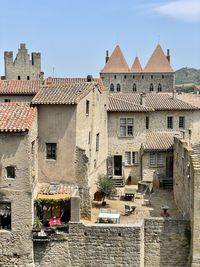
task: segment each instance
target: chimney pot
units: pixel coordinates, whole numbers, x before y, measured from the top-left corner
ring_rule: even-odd
[[[167,56],[166,57],[169,63],[170,63],[170,49],[167,49]]]

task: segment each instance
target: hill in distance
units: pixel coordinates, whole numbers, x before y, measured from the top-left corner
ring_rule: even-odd
[[[187,86],[196,85],[200,85],[200,70],[193,68],[181,68],[175,72],[175,82],[177,86],[182,85]]]

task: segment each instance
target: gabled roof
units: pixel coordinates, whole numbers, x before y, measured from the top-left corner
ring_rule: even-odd
[[[141,66],[140,61],[138,57],[136,57],[131,68],[130,72],[137,73],[141,73],[143,71]]]
[[[199,110],[200,108],[190,104],[183,100],[180,100],[175,97],[174,98],[170,95],[166,93],[147,93],[145,99],[146,97],[146,102],[145,106],[153,109],[156,111],[163,110],[187,110],[185,111],[192,110]],[[116,98],[127,101],[133,104],[136,104],[140,105],[140,94],[138,93],[117,93],[116,92],[115,97]]]
[[[45,85],[63,85],[73,83],[85,83],[87,82],[87,78],[56,78],[48,77],[45,81]],[[104,87],[103,82],[101,78],[93,78],[93,80],[91,81],[98,83],[100,90],[102,91],[107,90]]]
[[[10,103],[0,103],[0,132],[24,132],[30,130],[31,127],[34,120],[36,116],[37,110],[35,107],[31,107],[30,104],[22,102],[18,103],[19,102],[12,102]]]
[[[129,66],[128,65],[121,50],[119,46],[117,45],[113,52],[108,61],[101,72],[102,73],[126,73],[130,72]]]
[[[152,131],[148,131],[146,134],[146,141],[143,145],[144,150],[151,151],[159,151],[172,150],[173,148],[174,140],[174,136],[178,134],[174,132],[162,132]]]
[[[117,98],[115,95],[111,95],[109,96],[108,107],[108,111],[111,112],[146,112],[153,111],[153,109],[138,104],[132,103],[130,101]]]
[[[158,44],[152,55],[149,60],[144,69],[144,72],[151,73],[169,73],[174,72],[162,49],[160,45]]]
[[[42,81],[38,80],[0,80],[0,94],[11,94],[30,95],[34,95],[39,91],[42,84]]]
[[[84,97],[94,88],[97,88],[100,92],[100,87],[98,83],[94,82],[89,82],[85,83],[72,83],[60,85],[54,85],[54,84],[49,86],[43,87],[33,99],[32,102],[34,104],[76,104]]]

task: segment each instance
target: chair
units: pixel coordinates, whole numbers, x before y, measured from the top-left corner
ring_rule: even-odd
[[[136,207],[134,206],[130,206],[125,204],[125,215],[129,215],[133,212],[134,212]]]
[[[151,206],[151,200],[152,194],[151,194],[146,198],[144,198],[144,205],[147,206]]]

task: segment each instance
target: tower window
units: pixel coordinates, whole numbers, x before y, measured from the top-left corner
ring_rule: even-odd
[[[48,159],[52,159],[56,160],[56,143],[46,143],[46,158]]]
[[[150,91],[151,92],[154,90],[153,85],[151,82],[150,87],[149,89]]]
[[[135,75],[133,75],[133,79],[135,79]]]
[[[101,134],[97,133],[96,136],[96,151],[99,151],[99,135]]]
[[[137,90],[136,84],[134,82],[133,87],[133,92],[136,92]]]
[[[161,92],[162,91],[162,87],[160,83],[158,85],[158,92]]]
[[[128,76],[124,75],[124,79],[128,78],[126,77]]]
[[[21,80],[21,78],[22,77],[18,76],[18,80]]]
[[[7,167],[6,168],[6,177],[9,178],[15,178],[15,167],[13,166],[9,166]]]
[[[114,75],[114,79],[118,78],[116,77],[118,76]]]
[[[166,76],[162,75],[162,79],[166,78],[164,77]]]
[[[149,129],[149,117],[147,115],[146,120],[146,129]]]
[[[144,79],[144,75],[142,75],[142,79]]]
[[[153,79],[153,75],[151,75],[151,79]]]
[[[117,92],[120,92],[121,90],[120,84],[118,82],[117,86],[116,90],[117,88]]]
[[[30,80],[30,76],[27,76],[27,80]]]
[[[110,85],[110,92],[114,92],[114,84],[112,82]]]
[[[86,102],[86,115],[89,115],[89,107],[90,103],[88,99]]]

